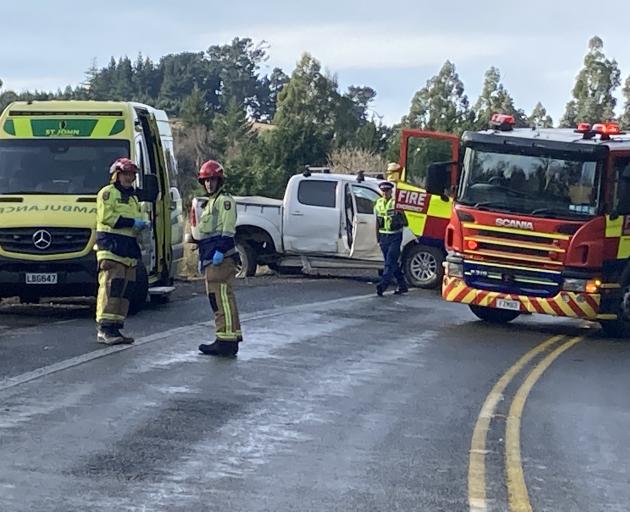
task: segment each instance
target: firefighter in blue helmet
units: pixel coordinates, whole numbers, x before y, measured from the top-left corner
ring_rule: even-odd
[[[199,269],[205,276],[207,294],[215,319],[215,343],[199,345],[199,350],[206,355],[233,357],[237,354],[242,337],[238,310],[232,287],[232,281],[236,274],[236,263],[239,257],[235,247],[235,236],[237,215],[235,200],[223,190],[225,175],[224,170],[220,163],[210,160],[201,166],[198,178],[208,194],[209,199],[199,221],[199,230],[209,236],[199,242]]]
[[[397,282],[398,287],[394,294],[405,294],[409,290],[401,267],[400,260],[403,228],[406,224],[406,218],[402,212],[396,210],[393,194],[394,184],[385,180],[378,185],[384,195],[375,202],[374,210],[377,221],[376,234],[384,259],[384,267],[382,275],[376,289],[377,295],[382,296],[394,278]]]
[[[129,309],[129,300],[133,295],[136,278],[136,266],[141,257],[141,252],[137,240],[138,233],[149,227],[149,222],[143,219],[134,184],[138,168],[135,163],[127,158],[120,158],[113,163],[110,169],[110,184],[100,190],[97,196],[97,227],[96,236],[98,271],[98,288],[96,314],[97,330],[97,342],[109,345],[134,343],[134,339],[121,333]]]

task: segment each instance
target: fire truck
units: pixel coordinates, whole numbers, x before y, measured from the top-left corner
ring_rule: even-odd
[[[464,133],[460,141],[453,141],[454,159],[428,166],[426,191],[446,200],[448,195],[454,196],[454,207],[445,234],[446,260],[441,294],[447,301],[467,304],[476,316],[488,322],[507,323],[522,314],[542,314],[598,321],[608,336],[624,337],[630,334],[630,139],[616,123],[581,124],[575,129],[515,129],[513,116],[494,114],[490,130]]]

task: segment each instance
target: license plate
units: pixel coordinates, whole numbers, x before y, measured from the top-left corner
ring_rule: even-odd
[[[57,284],[58,280],[58,276],[57,273],[26,273],[26,284]]]
[[[516,311],[520,311],[520,302],[518,301],[509,300],[501,299],[497,299],[496,304],[498,309],[503,309]]]

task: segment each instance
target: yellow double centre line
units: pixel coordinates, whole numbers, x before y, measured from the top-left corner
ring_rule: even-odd
[[[518,374],[536,357],[567,337],[564,336],[554,336],[542,342],[522,356],[513,366],[508,369],[494,386],[484,401],[473,432],[469,460],[468,483],[469,509],[473,512],[487,512],[486,469],[487,437],[491,421],[507,387]],[[529,374],[515,395],[510,408],[506,427],[505,448],[506,479],[509,507],[511,512],[532,511],[530,504],[521,461],[520,439],[521,419],[526,400],[532,388],[545,371],[561,354],[581,341],[584,337],[576,337],[565,341],[538,363]]]

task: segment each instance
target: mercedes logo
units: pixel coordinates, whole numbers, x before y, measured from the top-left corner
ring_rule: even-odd
[[[46,250],[51,246],[52,242],[52,235],[46,230],[42,229],[35,232],[32,237],[33,243],[35,247],[41,250]]]

